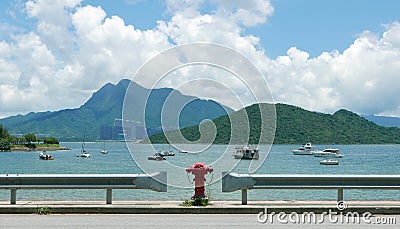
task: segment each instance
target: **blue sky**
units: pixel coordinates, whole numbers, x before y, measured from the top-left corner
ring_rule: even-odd
[[[246,33],[253,34],[261,38],[261,45],[266,51],[269,57],[274,58],[281,55],[285,55],[287,50],[293,46],[297,47],[310,53],[311,56],[316,56],[325,51],[339,50],[341,52],[348,47],[361,32],[368,30],[374,33],[381,33],[385,30],[383,26],[399,19],[400,15],[399,11],[400,7],[400,2],[396,0],[373,1],[369,0],[272,0],[271,2],[275,10],[272,16],[268,17],[268,22],[253,28],[246,29]],[[118,0],[110,1],[104,0],[100,1],[96,0],[85,0],[82,4],[89,4],[100,5],[110,15],[118,15],[123,18],[127,24],[131,24],[140,29],[151,29],[156,26],[158,20],[168,20],[171,16],[167,11],[165,1],[157,0],[136,0],[138,1]],[[206,12],[213,9],[204,6],[202,10]]]
[[[400,19],[400,2],[396,0],[386,0],[380,1],[362,0],[273,0],[271,2],[275,10],[266,23],[246,29],[245,33],[253,34],[261,38],[260,41],[261,47],[265,49],[269,57],[274,58],[281,55],[285,55],[287,50],[293,46],[306,51],[312,56],[316,56],[325,51],[339,50],[341,52],[349,46],[359,34],[366,30],[379,34],[385,30],[384,26]],[[102,7],[106,11],[108,16],[117,15],[124,19],[125,23],[143,30],[152,29],[157,26],[157,21],[170,19],[171,15],[167,10],[167,4],[161,0],[85,0],[80,4],[84,5],[88,4]],[[16,5],[13,1],[8,1],[0,6],[1,12],[1,23],[13,26],[23,31],[34,29],[35,24],[25,16],[15,19],[11,18],[8,12],[12,11],[17,14],[17,10],[23,10],[21,6]],[[204,12],[212,10],[213,3],[207,3],[202,8]],[[7,39],[9,34],[3,31],[1,35],[2,39]]]
[[[262,46],[266,49],[268,54],[272,57],[284,55],[289,48],[293,46],[297,47],[302,50],[309,52],[311,56],[316,56],[323,52],[329,52],[336,49],[341,52],[349,46],[359,34],[366,30],[379,34],[384,31],[383,25],[391,23],[399,19],[400,2],[395,0],[373,1],[369,0],[285,0],[273,0],[272,3],[275,9],[274,14],[269,18],[269,22],[262,26],[250,31],[256,34],[260,34]]]
[[[54,110],[77,107],[84,103],[92,93],[108,82],[116,83],[123,78],[130,78],[150,58],[168,48],[193,42],[208,42],[220,44],[236,50],[249,58],[265,77],[275,101],[300,106],[306,109],[330,113],[343,108],[362,114],[375,114],[400,116],[400,102],[396,100],[399,89],[397,83],[399,79],[400,39],[400,1],[392,0],[242,0],[235,1],[221,0],[200,1],[194,0],[99,0],[19,0],[2,2],[0,6],[0,89],[4,92],[0,96],[0,117],[36,111]],[[228,105],[234,106],[224,94],[206,94],[201,90],[190,88],[182,91],[196,96],[214,99]],[[181,84],[187,77],[176,77],[163,85],[170,87]],[[210,71],[217,81],[229,77],[221,73]],[[245,96],[238,85],[226,85],[241,96]],[[12,97],[22,98],[17,106],[13,101]],[[252,102],[245,99],[244,105]],[[193,69],[186,69],[194,75]]]

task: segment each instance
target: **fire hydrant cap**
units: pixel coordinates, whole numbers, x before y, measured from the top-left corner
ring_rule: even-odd
[[[198,162],[194,164],[191,166],[194,168],[200,168],[207,167],[204,163],[200,162]]]

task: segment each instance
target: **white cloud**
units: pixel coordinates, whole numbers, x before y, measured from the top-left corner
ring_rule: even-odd
[[[399,111],[400,103],[397,99],[400,77],[398,73],[400,69],[400,46],[395,37],[400,35],[399,24],[394,22],[380,38],[367,31],[363,32],[341,55],[337,52],[329,53],[323,53],[318,57],[310,59],[307,53],[294,48],[289,49],[287,56],[279,57],[274,60],[272,65],[267,72],[269,81],[272,86],[276,100],[298,105],[305,108],[319,111],[332,112],[342,107],[363,114],[393,114],[400,115]]]
[[[96,79],[98,82],[95,87],[99,87],[104,83],[110,80],[117,81],[122,78],[132,76],[145,61],[154,55],[170,46],[168,39],[162,32],[155,30],[149,30],[143,31],[136,29],[131,25],[125,25],[124,21],[118,16],[113,16],[107,19],[105,12],[99,7],[86,6],[79,9],[72,17],[73,24],[76,29],[76,38],[79,45],[79,63],[85,67],[85,74]],[[90,88],[94,85],[86,85]]]
[[[153,55],[169,47],[168,39],[164,34],[156,30],[143,31],[134,29],[132,25],[125,25],[123,20],[116,16],[109,18],[101,7],[79,6],[80,1],[27,1],[26,6],[27,16],[37,19],[37,30],[26,34],[14,35],[12,42],[0,41],[0,75],[2,92],[8,92],[0,94],[1,118],[6,115],[36,111],[55,110],[79,106],[85,102],[93,92],[106,83],[111,82],[115,83],[124,78],[131,77],[143,63]],[[15,104],[15,100],[10,100],[10,95],[18,100],[18,105]]]
[[[259,0],[238,0],[234,1],[226,0],[213,0],[219,4],[220,8],[218,10],[218,14],[226,16],[230,19],[245,26],[254,26],[265,23],[267,21],[267,17],[271,16],[274,11],[274,9],[270,2],[271,1]]]
[[[69,29],[71,23],[70,19],[70,15],[75,7],[80,4],[81,0],[61,0],[57,1],[49,0],[31,0],[26,3],[26,11],[28,16],[38,20],[37,30],[42,40],[46,45],[51,50],[58,55],[64,55],[63,58],[71,58],[68,56],[69,50],[73,49],[73,33]]]
[[[170,13],[175,14],[177,11],[181,14],[185,15],[185,17],[191,17],[198,16],[200,15],[199,10],[200,6],[204,3],[205,0],[166,0],[167,8],[167,9]]]

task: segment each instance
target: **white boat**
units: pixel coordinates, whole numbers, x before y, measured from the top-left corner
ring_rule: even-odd
[[[165,151],[161,151],[163,152],[158,153],[158,155],[163,157],[166,156],[175,156],[175,153],[174,153],[170,151],[171,152]]]
[[[322,160],[321,159],[320,164],[327,165],[338,165],[339,163],[339,161],[338,160],[330,159],[325,159],[327,160]]]
[[[80,157],[87,158],[91,157],[91,154],[90,153],[86,153],[86,151],[84,150],[82,151],[81,152],[81,153],[76,155],[76,157]]]
[[[158,153],[159,155],[164,157],[165,156],[175,156],[175,154],[171,149],[171,145],[168,146],[168,151],[166,150],[161,151],[163,152]]]
[[[343,157],[343,154],[340,153],[339,149],[335,148],[328,148],[321,151],[314,151],[313,154],[316,157],[330,157],[339,158]]]
[[[44,151],[40,153],[39,158],[39,159],[46,160],[54,160],[54,158],[50,155],[45,153],[45,151]]]
[[[101,151],[102,154],[107,154],[108,152],[108,151],[105,147],[105,142],[104,140],[104,145],[102,150]]]
[[[303,145],[298,149],[296,149],[292,150],[293,154],[296,155],[313,155],[314,148],[311,143],[308,143]]]
[[[78,156],[81,157],[83,157],[88,158],[92,155],[89,153],[82,153]]]
[[[92,155],[89,153],[87,153],[84,147],[85,142],[84,141],[84,137],[83,139],[81,149],[81,153],[76,155],[78,157],[88,158]]]
[[[257,149],[252,149],[250,145],[246,145],[241,147],[237,147],[235,148],[235,152],[233,155],[235,159],[259,159],[259,150]]]
[[[148,160],[154,160],[159,161],[166,160],[164,157],[157,154],[150,156],[148,156]]]
[[[102,150],[101,151],[102,154],[107,154],[109,152],[105,149],[104,149]]]

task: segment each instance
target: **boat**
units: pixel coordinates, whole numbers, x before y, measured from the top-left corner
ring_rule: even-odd
[[[88,158],[92,155],[89,153],[82,153],[78,156],[81,157],[83,157]]]
[[[39,159],[46,160],[54,160],[54,159],[50,154],[46,154],[46,151],[42,151],[39,156]]]
[[[296,155],[313,155],[314,148],[311,143],[305,143],[307,144],[303,144],[299,149],[296,149],[292,150],[293,154]]]
[[[108,151],[105,147],[105,142],[104,140],[104,145],[102,150],[101,151],[102,154],[107,154],[108,152]]]
[[[81,149],[81,153],[76,155],[78,157],[88,158],[92,155],[89,153],[87,153],[84,147],[85,144],[84,139],[86,138],[83,138],[82,143]]]
[[[322,160],[321,159],[320,164],[325,165],[338,165],[339,163],[339,161],[338,160],[330,159],[324,159],[326,160]]]
[[[165,150],[166,151],[163,151],[159,153],[158,154],[158,155],[163,157],[168,156],[175,156],[175,153],[174,153],[170,151],[169,152]]]
[[[163,152],[158,153],[159,155],[164,157],[167,156],[175,156],[175,153],[171,151],[173,150],[169,149],[171,148],[171,145],[168,146],[168,151],[166,150],[161,151]]]
[[[328,148],[321,151],[314,151],[313,154],[316,157],[327,157],[342,158],[343,156],[344,155],[340,153],[339,149],[335,148]]]
[[[259,150],[257,149],[252,149],[250,145],[246,145],[241,147],[237,147],[235,148],[235,152],[233,155],[235,159],[259,159]]]
[[[166,158],[162,156],[159,155],[159,154],[155,154],[151,156],[148,156],[148,160],[154,160],[159,161],[166,160]]]

